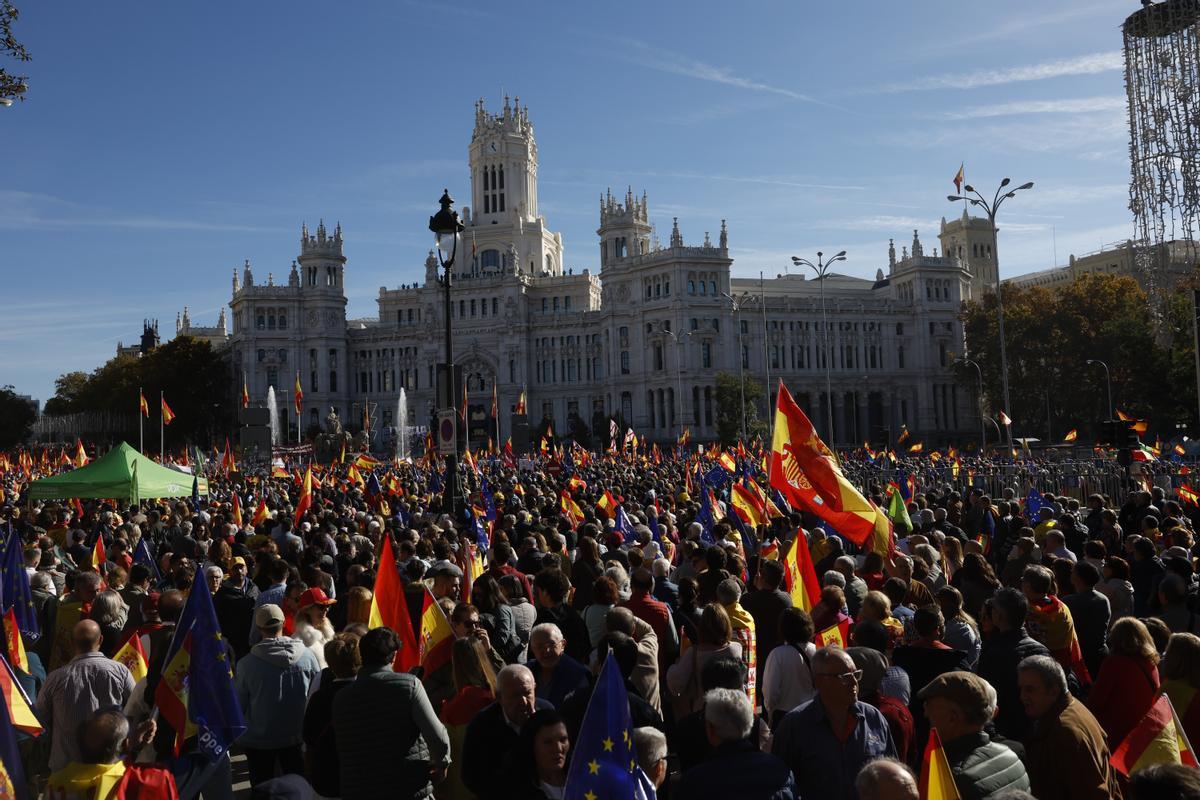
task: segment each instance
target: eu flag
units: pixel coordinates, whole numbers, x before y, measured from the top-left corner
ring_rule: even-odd
[[[714,488],[719,488],[725,485],[729,480],[730,474],[723,466],[717,465],[703,475],[703,482]]]
[[[615,519],[615,529],[622,534],[626,543],[634,540],[636,535],[632,524],[628,516],[624,511],[623,506],[618,506]]]
[[[657,517],[656,515],[648,515],[648,526],[651,532],[653,541],[658,543],[661,547],[662,543],[662,539]]]
[[[896,480],[902,497],[906,503],[912,501],[913,493],[913,487],[906,472],[901,468],[897,473]]]
[[[234,686],[233,653],[220,631],[210,593],[206,591],[191,591],[177,624],[175,634],[167,651],[163,676],[155,696],[160,709],[179,735],[195,723],[198,748],[213,762],[222,757],[232,742],[245,731],[246,727]],[[186,714],[186,720],[167,712],[171,707]],[[171,672],[181,673],[182,680],[175,679]]]
[[[8,605],[13,607],[18,629],[31,640],[37,640],[41,634],[31,592],[28,574],[25,569],[22,543],[10,522],[3,559],[0,593],[6,611]]]
[[[626,800],[653,795],[646,795],[637,762],[629,704],[624,682],[614,656],[610,653],[606,659],[587,707],[571,759],[564,794],[565,800]]]
[[[471,517],[477,545],[482,551],[486,552],[490,546],[490,539],[487,532],[478,515],[472,511]]]
[[[483,478],[481,485],[481,494],[484,501],[485,513],[486,518],[490,521],[495,521],[497,518],[497,513],[495,505],[494,497],[489,488],[486,478]]]
[[[150,571],[156,586],[161,582],[162,578],[158,565],[150,552],[148,542],[144,535],[139,541],[134,551],[133,559],[134,563],[139,563],[145,565]]]
[[[702,480],[701,485],[701,506],[694,520],[701,524],[701,541],[708,546],[715,543],[712,532],[715,521],[715,517],[711,502],[711,493]]]
[[[1027,520],[1031,522],[1036,522],[1037,515],[1039,511],[1045,504],[1041,495],[1036,489],[1031,488],[1025,501],[1025,515]]]

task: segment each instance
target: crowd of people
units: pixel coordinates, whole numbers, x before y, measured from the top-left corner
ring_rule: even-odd
[[[568,467],[534,458],[531,470],[486,458],[464,470],[465,508],[456,515],[439,492],[436,465],[327,466],[316,471],[309,505],[292,470],[211,471],[208,496],[123,503],[100,500],[27,501],[10,475],[0,521],[20,543],[41,636],[25,638],[29,669],[16,672],[47,731],[19,743],[30,790],[56,798],[106,799],[116,786],[149,798],[230,799],[243,756],[254,793],[299,798],[573,798],[566,777],[599,672],[612,655],[626,687],[637,767],[662,798],[914,799],[933,731],[961,798],[1200,798],[1200,769],[1167,764],[1122,771],[1113,756],[1162,696],[1170,698],[1189,740],[1200,740],[1197,508],[1155,489],[1120,496],[1025,495],[1013,485],[992,498],[963,479],[914,482],[905,505],[913,530],[898,532],[891,549],[862,551],[805,511],[780,503],[765,525],[740,523],[727,486],[696,487],[694,459],[632,459],[622,455],[585,458]],[[246,728],[230,750],[214,761],[194,728],[176,732],[154,701],[180,616],[192,592],[209,592],[224,643],[212,669],[229,669]],[[379,574],[398,573],[417,637],[428,596],[439,606],[454,633],[445,663],[397,672],[398,655],[414,642],[372,613]],[[807,603],[796,593],[784,556],[805,547],[820,583],[819,602]],[[136,639],[148,667],[137,677],[118,655]],[[887,486],[864,470],[859,486],[882,507]],[[749,456],[741,465],[769,493],[768,479]],[[702,493],[711,489],[718,507],[708,515]]]

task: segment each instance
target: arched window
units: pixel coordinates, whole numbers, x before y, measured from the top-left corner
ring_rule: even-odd
[[[501,255],[499,250],[495,249],[489,249],[481,252],[479,261],[481,270],[486,271],[494,271],[501,269]]]
[[[265,330],[265,315],[260,312],[256,318],[256,328],[259,330]]]
[[[545,268],[547,272],[553,272],[553,257],[548,253],[545,258]]]
[[[281,312],[278,318],[278,326],[281,331],[287,329],[287,318],[286,313]]]

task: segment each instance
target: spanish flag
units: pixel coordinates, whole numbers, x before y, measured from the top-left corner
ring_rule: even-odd
[[[1173,448],[1173,452],[1181,457],[1186,455],[1186,450],[1182,444],[1176,444]]]
[[[1146,714],[1113,752],[1110,761],[1111,765],[1121,773],[1127,776],[1147,767],[1158,764],[1180,764],[1194,768],[1200,766],[1179,718],[1168,695],[1161,694]]]
[[[821,648],[829,646],[835,646],[844,648],[848,645],[849,639],[849,621],[848,619],[831,626],[817,633],[814,638],[814,643],[816,647]]]
[[[677,445],[681,447],[685,446],[689,443],[691,436],[689,427],[685,426],[681,434],[677,440]]]
[[[807,541],[802,530],[799,530],[784,558],[784,581],[786,589],[791,596],[794,607],[810,612],[820,600],[821,588],[817,578]]]
[[[75,458],[75,464],[76,468],[81,468],[87,465],[89,461],[86,451],[82,443],[81,439],[77,439],[77,450]]]
[[[936,728],[931,728],[924,754],[919,783],[919,797],[923,800],[960,800],[960,795],[956,787],[951,769]]]
[[[269,519],[270,514],[264,498],[260,498],[259,502],[251,521],[252,526],[256,527],[262,524]]]
[[[360,469],[373,470],[378,467],[381,466],[382,462],[366,454],[361,454],[355,460],[354,465]]]
[[[142,416],[148,418],[149,416],[149,407],[143,391],[139,388],[139,409]]]
[[[393,670],[397,672],[407,672],[420,663],[420,657],[409,611],[389,535],[384,534],[369,616],[368,627],[372,629],[385,626],[390,628],[400,637],[401,645],[393,663]]]
[[[98,572],[100,571],[100,566],[106,562],[106,555],[103,543],[103,536],[98,536],[92,551],[90,562],[91,567]]]
[[[1076,441],[1077,437],[1077,429],[1070,429],[1064,437],[1064,442],[1072,442]]]
[[[609,490],[606,490],[596,503],[597,508],[599,508],[605,516],[611,519],[615,519],[616,509],[618,504],[615,498]]]
[[[909,437],[909,432],[905,424],[901,424],[901,432],[897,440],[897,446],[902,445]]]
[[[175,415],[163,397],[161,400],[161,407],[162,421],[164,425],[169,425],[174,420]]]
[[[243,528],[243,517],[240,498],[238,493],[234,491],[232,498],[232,514],[233,520],[238,529]]]
[[[515,414],[520,416],[526,415],[527,398],[525,389],[521,389],[515,409]]]
[[[245,373],[243,374],[243,384],[241,396],[241,404],[243,409],[248,408],[250,399],[248,389],[248,385]]]
[[[3,665],[0,671],[0,695],[6,707],[13,727],[20,731],[27,733],[35,737],[42,733],[43,727],[33,710],[31,702],[24,692],[6,660],[0,659]]]
[[[734,511],[743,522],[755,527],[769,523],[766,509],[759,496],[745,486],[744,481],[734,484],[730,496]]]
[[[148,672],[148,659],[139,635],[135,631],[132,634],[113,656],[113,660],[123,664],[130,670],[135,683],[145,677]]]
[[[910,446],[908,450],[909,454],[920,454],[923,450],[923,444],[921,441]]]
[[[560,494],[560,509],[569,519],[573,529],[583,518],[583,512],[571,497],[568,492],[564,490]]]
[[[9,663],[29,675],[30,671],[28,660],[16,615],[15,607],[10,607],[3,617],[3,629],[6,645],[6,652]]]
[[[426,587],[424,592],[420,640],[420,662],[424,669],[424,674],[427,675],[450,663],[452,646],[455,638],[452,628],[442,608]]]
[[[965,179],[965,171],[964,173],[965,163],[960,163],[960,167],[952,181],[955,187],[956,193],[961,193],[963,183]]]
[[[297,418],[301,416],[302,410],[303,394],[299,374],[297,370],[294,388],[294,405]]]
[[[300,495],[295,512],[293,526],[298,529],[301,521],[304,515],[308,511],[312,504],[312,468],[308,467],[305,474]]]

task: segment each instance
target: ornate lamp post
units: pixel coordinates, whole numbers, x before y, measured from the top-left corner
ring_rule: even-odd
[[[452,208],[453,201],[446,189],[440,199],[441,209],[430,218],[429,228],[437,237],[438,258],[443,270],[445,363],[443,373],[442,396],[448,409],[453,412],[452,424],[457,426],[457,397],[455,382],[451,311],[451,293],[452,271],[456,255],[459,236],[464,227],[457,214]],[[464,505],[459,486],[456,446],[454,451],[446,454],[446,470],[444,490],[444,505],[456,518]],[[457,434],[454,439],[457,444]]]
[[[823,253],[819,251],[816,265],[808,260],[793,256],[791,260],[796,266],[805,266],[813,269],[819,281],[823,337],[822,347],[823,351],[824,370],[826,381],[826,400],[828,444],[831,448],[835,447],[836,440],[833,415],[833,403],[830,372],[832,357],[829,346],[829,333],[825,301],[824,282],[832,265],[837,262],[846,260],[846,252],[842,250],[828,261],[823,261]]]

